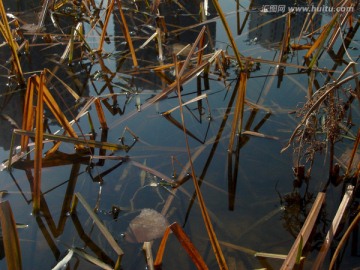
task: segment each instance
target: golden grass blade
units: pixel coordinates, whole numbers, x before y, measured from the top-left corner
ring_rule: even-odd
[[[103,262],[97,258],[88,254],[82,250],[78,249],[79,248],[75,248],[73,249],[72,249],[74,253],[88,261],[95,265],[96,265],[102,269],[107,270],[113,270],[114,268],[107,264]]]
[[[94,100],[95,106],[99,120],[102,130],[108,130],[108,128],[105,117],[104,112],[103,110],[99,99]]]
[[[351,170],[351,169],[355,155],[356,155],[358,147],[359,147],[360,141],[360,128],[358,128],[358,131],[355,143],[354,142],[354,146],[350,157],[349,163],[347,167],[346,174],[345,172],[345,177],[347,177],[349,173]]]
[[[107,36],[107,31],[106,31],[109,21],[111,15],[114,7],[115,0],[112,0],[108,2],[108,6],[107,7],[105,20],[102,31],[101,30],[101,35],[99,43],[98,51],[101,52],[102,52],[103,48],[103,44],[105,39],[106,34]]]
[[[213,3],[215,8],[221,19],[222,23],[224,27],[228,37],[233,50],[240,69],[241,71],[244,68],[240,58],[241,56],[238,50],[237,45],[232,35],[231,30],[228,24],[225,16],[218,2],[218,0],[213,0]]]
[[[17,155],[15,151],[14,153],[14,146],[15,140],[14,133],[12,133],[10,148],[9,153],[9,157],[7,161],[3,162],[0,166],[0,171],[4,170],[6,168],[11,168],[11,165],[14,157],[15,157],[14,161],[15,160]]]
[[[171,178],[165,175],[160,172],[145,165],[133,160],[130,160],[130,163],[135,166],[141,169],[142,170],[154,175],[162,179],[171,184],[174,183],[174,180]]]
[[[116,151],[121,150],[128,151],[129,147],[125,145],[116,144],[107,142],[103,142],[91,140],[86,140],[81,138],[77,138],[66,136],[44,133],[43,136],[44,139],[63,142],[70,143],[83,147],[93,147],[112,151]],[[14,129],[14,133],[17,134],[28,136],[35,137],[35,132],[16,129]]]
[[[203,60],[204,51],[205,45],[206,47],[205,40],[205,35],[203,35],[200,40],[199,42],[198,49],[199,47],[198,54],[197,65],[200,65]],[[201,21],[205,21],[207,15],[204,14],[207,13],[207,2],[206,0],[206,8],[204,11],[204,5],[205,3],[200,3],[200,13]],[[209,29],[207,26],[207,33],[209,33]]]
[[[322,265],[324,261],[329,249],[333,239],[334,235],[336,235],[338,228],[347,208],[348,204],[352,197],[354,189],[354,186],[350,185],[349,185],[346,190],[342,200],[339,206],[330,228],[324,240],[324,242],[320,250],[312,269],[322,269]]]
[[[268,258],[284,260],[286,259],[287,255],[282,254],[278,254],[262,252],[258,252],[256,251],[242,246],[236,245],[232,243],[221,241],[219,241],[220,244],[227,247],[244,253],[255,257],[262,258]],[[301,261],[302,260],[306,257],[301,257]]]
[[[315,41],[313,45],[308,51],[304,57],[310,69],[311,69],[316,62],[320,53],[324,48],[323,47],[327,38],[329,35],[332,29],[335,25],[339,14],[337,13],[336,13],[328,24],[325,25],[323,30],[316,41]],[[315,54],[314,54],[310,63],[309,64],[309,59],[315,50],[316,50]]]
[[[262,133],[257,132],[248,130],[246,130],[241,133],[244,135],[248,135],[261,138],[265,138],[275,140],[279,140],[279,137],[267,135]]]
[[[149,242],[144,242],[143,247],[142,247],[144,252],[145,252],[146,259],[147,263],[147,269],[152,270],[154,270],[154,264],[153,257],[151,249],[151,243]]]
[[[97,97],[92,96],[88,98],[86,102],[82,107],[78,114],[75,118],[74,120],[76,121],[80,119],[80,118],[86,114],[89,114],[88,110],[93,103],[95,102],[96,98]]]
[[[157,31],[155,32],[138,48],[142,49],[146,47],[146,45],[147,45],[158,35]],[[161,68],[162,68],[162,66],[158,67]]]
[[[73,26],[70,34],[69,46],[70,48],[69,50],[68,65],[71,65],[73,60],[74,50],[74,46],[75,34],[78,32],[76,32],[74,27]]]
[[[44,76],[43,72],[40,77],[37,100],[36,113],[36,125],[35,142],[34,165],[34,174],[33,191],[32,189],[33,195],[33,212],[37,214],[40,210],[41,188],[42,161],[43,139],[43,135],[44,131],[43,122],[44,121],[43,116],[43,98]]]
[[[3,243],[5,252],[5,256],[7,265],[7,269],[11,269],[22,270],[22,263],[20,246],[18,234],[16,227],[16,225],[12,211],[10,205],[8,201],[0,202],[0,218],[2,233]]]
[[[191,170],[191,174],[196,193],[198,198],[201,211],[202,215],[209,238],[217,261],[220,269],[228,270],[228,267],[221,249],[220,245],[218,241],[210,219],[210,217],[206,208],[204,200],[198,183],[195,171],[193,164],[189,146],[188,139],[185,127],[185,123],[183,109],[181,97],[180,84],[180,75],[177,64],[176,57],[174,57],[176,78],[176,86],[178,98],[180,109],[181,123],[182,123],[185,140],[187,152]],[[187,59],[188,60],[199,40],[205,29],[203,28],[192,48]],[[185,63],[181,71],[184,72]]]
[[[62,154],[64,155],[59,154],[60,152],[55,152],[50,159],[48,155],[43,159],[42,164],[42,168],[49,168],[59,166],[72,165],[75,163],[83,164],[88,165],[90,161],[91,161],[90,156],[79,155],[75,153],[76,154]],[[12,167],[16,169],[25,170],[29,170],[34,168],[34,161],[32,160],[26,160],[22,159],[16,163],[14,163]],[[60,155],[56,156],[58,154]]]
[[[123,0],[116,0],[117,2],[118,7],[123,25],[122,29],[127,43],[128,43],[129,48],[132,58],[134,67],[136,68],[138,67],[138,63],[131,37],[129,31],[125,16],[123,12],[121,2]]]
[[[229,142],[228,151],[232,152],[234,141],[237,134],[241,135],[242,129],[243,116],[245,99],[246,92],[247,78],[247,73],[245,72],[241,72],[239,77],[238,79],[240,80],[238,89],[234,89],[234,91],[237,91],[237,97],[235,105],[234,114],[230,136]]]
[[[10,48],[14,63],[15,70],[19,81],[19,84],[24,85],[25,81],[22,70],[18,55],[18,51],[19,47],[14,38],[12,35],[12,32],[10,28],[10,25],[7,19],[6,11],[3,4],[3,1],[0,1],[0,18],[1,16],[0,27],[1,31],[0,31],[4,37],[5,40],[8,44]]]
[[[163,253],[164,255],[167,240],[170,233],[170,227],[167,227],[165,231],[158,249],[157,255],[154,264],[155,268],[157,269],[162,265]]]
[[[254,255],[255,257],[266,258],[278,259],[285,260],[287,256],[287,255],[280,254],[276,254],[260,252],[256,252]],[[303,258],[305,257],[300,257]]]
[[[70,39],[61,57],[60,58],[60,63],[63,63],[69,55],[71,50],[72,44],[72,43],[71,39]],[[80,32],[81,34],[82,22],[78,22],[78,23],[75,28],[74,33],[74,38],[79,35]]]
[[[178,128],[181,130],[185,130],[186,134],[195,140],[202,144],[205,142],[200,139],[190,131],[178,121],[173,117],[172,118],[171,114],[166,114],[162,116],[166,117],[164,118],[166,119],[173,124]]]
[[[360,221],[360,211],[353,220],[337,245],[336,249],[333,255],[332,256],[329,268],[330,270],[334,268],[335,263],[338,257],[341,250],[347,242],[348,239],[353,231],[354,230],[355,230],[358,225],[358,224]]]
[[[22,129],[28,131],[32,130],[33,128],[33,104],[34,88],[35,86],[32,78],[29,78],[28,80],[24,103]],[[22,136],[21,139],[21,152],[25,152],[28,145],[29,140],[29,136]]]
[[[74,196],[73,202],[71,208],[71,213],[75,212],[78,201],[82,204],[86,211],[92,219],[99,229],[102,234],[116,253],[118,256],[117,262],[116,263],[114,269],[120,269],[121,258],[124,254],[122,250],[111,234],[98,217],[91,208],[90,206],[83,197],[80,193],[76,193]]]
[[[179,242],[183,247],[190,257],[198,269],[204,270],[208,268],[206,264],[202,258],[200,254],[192,243],[179,224],[175,223],[174,223],[170,225],[170,227],[172,231],[177,238]]]
[[[201,100],[205,98],[207,98],[207,94],[203,94],[201,95],[196,97],[182,104],[182,106],[185,106],[194,102]],[[171,113],[180,107],[181,106],[177,106],[161,114],[164,115],[169,114]]]
[[[69,123],[62,111],[46,86],[47,85],[43,85],[43,91],[44,101],[51,111],[59,123],[70,136],[76,138],[78,137],[76,133],[72,127]],[[31,77],[32,80],[33,78],[33,83],[36,85],[35,89],[39,89],[40,83],[40,77],[38,76]]]
[[[243,252],[252,256],[254,256],[258,253],[256,251],[242,246],[236,245],[235,244],[223,241],[219,241],[220,244],[229,248],[239,251]]]
[[[300,241],[298,247],[297,256],[296,254],[295,264],[298,265],[300,263],[302,252],[304,246],[303,245],[303,238],[300,234]]]
[[[348,19],[350,15],[351,18],[352,13],[348,12],[344,15],[346,16],[342,16],[341,21],[339,25],[329,41],[327,47],[327,51],[329,52],[334,49],[333,48],[334,44],[337,42],[339,34],[340,34],[342,28]]]
[[[286,62],[286,58],[287,54],[289,51],[290,33],[291,25],[291,14],[289,13],[287,13],[285,20],[286,23],[285,24],[284,34],[282,42],[280,49],[279,58],[279,62]]]
[[[303,246],[305,246],[307,242],[315,224],[317,218],[323,203],[325,199],[325,193],[321,192],[319,192],[311,209],[298,235],[283,264],[281,268],[281,270],[285,270],[286,269],[288,270],[293,269],[296,262],[296,258],[298,253],[299,246],[302,238],[303,242]]]
[[[79,100],[80,98],[80,96],[70,87],[62,80],[51,71],[47,69],[45,69],[43,70],[47,73],[50,73],[52,77],[55,77],[66,89],[74,98],[75,100]]]
[[[187,57],[184,62],[179,72],[178,73],[178,78],[181,78],[183,75],[191,60],[193,54],[194,54],[196,47],[199,43],[203,36],[206,28],[204,26],[199,33],[197,38],[193,44],[189,52]],[[178,67],[177,61],[176,63],[175,61],[175,66]],[[200,66],[202,66],[198,64],[198,68]]]

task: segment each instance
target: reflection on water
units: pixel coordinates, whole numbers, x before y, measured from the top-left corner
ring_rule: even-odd
[[[283,38],[285,29],[285,24],[286,20],[285,15],[289,7],[293,7],[298,5],[302,5],[301,1],[278,1],[252,0],[252,6],[255,12],[250,12],[250,17],[248,26],[249,30],[249,34],[248,37],[249,43],[258,43],[262,46],[268,49],[274,48],[278,48]],[[291,17],[290,38],[298,38],[302,31],[304,31],[304,23],[309,14],[305,12],[293,14]],[[322,14],[318,13],[315,17],[311,19],[311,24],[307,32],[312,32],[320,27],[322,18]],[[262,11],[263,7],[271,5],[285,6],[285,12],[277,12],[275,13]],[[312,1],[312,5],[316,6],[319,1]]]

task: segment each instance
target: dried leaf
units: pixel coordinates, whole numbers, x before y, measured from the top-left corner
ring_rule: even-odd
[[[131,243],[139,243],[148,242],[158,238],[162,237],[165,231],[169,224],[166,218],[162,214],[152,209],[148,209],[146,208],[141,210],[140,214],[131,221],[126,231],[125,236],[125,240]]]

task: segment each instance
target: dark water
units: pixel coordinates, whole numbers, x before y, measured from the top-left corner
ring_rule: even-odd
[[[189,160],[186,150],[183,130],[160,114],[178,105],[178,99],[174,93],[153,105],[147,106],[149,99],[162,91],[163,83],[148,66],[160,65],[155,42],[136,52],[141,70],[138,74],[130,74],[133,64],[129,55],[124,62],[120,60],[126,47],[118,21],[120,16],[118,10],[110,18],[108,29],[109,40],[102,49],[110,55],[103,62],[114,76],[105,80],[104,71],[96,59],[92,61],[77,49],[70,67],[65,60],[63,65],[58,64],[68,40],[55,28],[48,15],[45,21],[45,33],[53,33],[62,43],[44,43],[44,37],[40,35],[35,46],[30,47],[30,56],[20,56],[25,72],[39,71],[46,67],[51,70],[58,69],[56,74],[83,98],[78,105],[57,79],[53,79],[51,90],[69,120],[78,113],[89,96],[100,96],[108,127],[107,142],[122,143],[134,146],[126,153],[94,150],[94,155],[129,156],[131,161],[86,159],[79,163],[70,161],[68,165],[44,167],[42,171],[42,210],[38,216],[33,216],[29,180],[32,171],[21,168],[0,172],[0,189],[9,191],[4,199],[9,200],[17,223],[28,224],[26,229],[18,229],[24,269],[52,269],[71,247],[81,249],[111,265],[116,258],[116,254],[79,203],[76,215],[68,216],[70,200],[75,192],[81,193],[92,208],[98,207],[98,215],[125,253],[122,262],[123,269],[145,269],[146,263],[141,249],[142,245],[127,242],[122,235],[133,218],[145,207],[161,212],[172,189],[165,185],[159,175],[144,171],[133,162],[145,165],[169,178],[180,173]],[[208,90],[202,82],[202,93],[207,94],[207,101],[194,102],[184,107],[185,121],[196,175],[202,180],[201,190],[218,238],[223,243],[222,248],[230,269],[280,268],[282,261],[275,259],[260,259],[238,250],[242,247],[261,252],[287,254],[318,192],[322,190],[329,177],[329,159],[326,151],[316,155],[309,184],[294,189],[294,157],[292,148],[281,154],[280,150],[285,146],[299,120],[292,112],[303,105],[306,100],[309,75],[289,65],[281,81],[275,65],[263,63],[249,73],[246,96],[248,100],[261,106],[257,111],[245,105],[243,129],[259,132],[271,138],[244,135],[237,140],[229,162],[228,148],[234,105],[230,105],[238,73],[234,61],[225,78],[214,72],[210,75]],[[241,34],[237,35],[235,5],[234,1],[222,1],[222,6],[232,29],[239,50],[243,55],[277,62],[285,23],[284,18],[262,27],[258,25],[280,16],[258,11],[267,2],[257,1]],[[210,245],[197,201],[190,203],[195,189],[190,178],[177,192],[166,216],[170,222],[181,224],[211,270],[218,267]],[[176,46],[194,42],[200,30],[198,26],[182,32],[181,27],[198,22],[198,8],[190,1],[180,1],[180,5],[166,1],[158,8],[165,17],[169,32],[164,49],[164,63],[172,63],[171,50]],[[21,126],[24,88],[15,86],[5,68],[1,68],[1,115],[0,156],[4,161],[9,155],[11,131],[16,125]],[[327,194],[326,207],[319,221],[316,232],[306,250],[305,269],[311,267],[341,198],[341,185],[337,187],[330,185]],[[153,22],[147,12],[132,13],[135,7],[132,1],[123,1],[135,48],[140,47],[155,30],[146,26],[147,20]],[[167,245],[163,263],[164,269],[196,269],[172,234]],[[230,50],[227,36],[213,6],[209,6],[209,14],[213,21],[208,24],[209,37],[206,54],[218,49]],[[5,1],[3,6],[30,25],[40,10],[39,3],[30,1]],[[89,46],[97,49],[100,29],[93,29],[85,20],[84,31]],[[197,80],[193,79],[184,85],[181,99],[185,102],[197,97]],[[359,265],[358,253],[347,250],[340,269],[348,269]],[[70,262],[68,269],[98,269],[94,265],[76,255]],[[300,34],[305,14],[297,14],[293,20],[291,35],[292,40]],[[352,148],[353,141],[345,138],[335,145],[336,157]],[[102,133],[94,104],[89,110],[97,135],[96,140],[101,140]],[[303,65],[304,51],[294,51],[288,55],[287,63]],[[356,134],[359,121],[358,101],[354,101],[352,113],[352,133]],[[69,34],[73,23],[72,17],[58,15],[64,34]],[[90,134],[91,130],[86,115],[78,121],[77,131]],[[329,56],[322,55],[317,67],[330,69],[335,65]],[[313,25],[315,29],[329,21],[332,15],[324,13],[318,16]],[[353,60],[358,60],[358,35],[356,35],[349,53]],[[45,115],[49,118],[51,131],[55,132],[59,127],[50,112],[46,110]],[[73,145],[63,143],[59,150],[65,153],[73,153]],[[170,114],[176,122],[181,123],[179,109]],[[321,86],[325,83],[326,75],[318,73],[316,78]],[[2,47],[0,51],[3,59],[7,59],[9,51]],[[158,238],[152,246],[155,257],[160,242]],[[344,67],[344,63],[333,73],[336,79]],[[122,209],[115,219],[113,206]],[[241,8],[240,17],[242,22],[247,13]],[[138,9],[144,10],[143,1],[137,1]],[[359,248],[357,239],[353,239],[353,249]],[[135,141],[126,128],[140,138]],[[354,82],[350,81],[345,87],[354,88]],[[2,258],[0,269],[7,267]],[[329,264],[328,256],[324,265]]]

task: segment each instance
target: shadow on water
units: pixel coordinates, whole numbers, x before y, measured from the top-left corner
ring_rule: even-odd
[[[359,219],[358,203],[359,157],[359,129],[358,34],[357,1],[344,1],[341,5],[355,9],[336,13],[295,10],[288,12],[289,8],[307,7],[306,2],[272,1],[220,1],[223,12],[210,1],[46,1],[3,1],[16,47],[16,57],[3,33],[1,37],[0,57],[7,60],[1,66],[0,120],[1,172],[1,203],[9,200],[17,226],[23,268],[116,269],[161,269],[193,269],[201,267],[229,269],[249,269],[263,267],[267,269],[302,269],[326,267],[350,268],[357,266],[358,246],[356,223]],[[5,254],[0,262],[1,267],[10,266],[9,241],[4,237]],[[15,60],[17,56],[20,62],[25,83],[19,83],[20,73]],[[314,0],[310,7],[331,5]],[[232,33],[224,31],[223,14]],[[236,43],[240,56],[230,46],[232,38]],[[12,216],[0,215],[2,226]],[[325,204],[316,204],[321,196],[325,197]],[[349,246],[341,249],[348,238]]]

